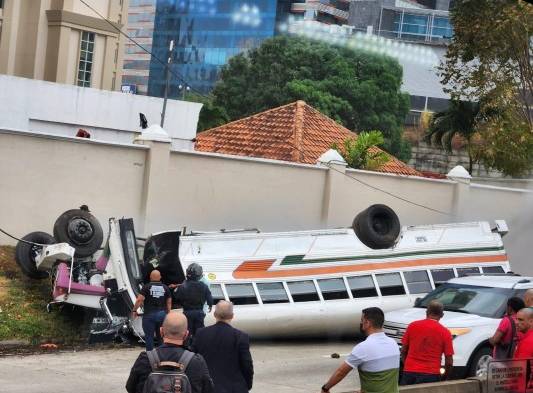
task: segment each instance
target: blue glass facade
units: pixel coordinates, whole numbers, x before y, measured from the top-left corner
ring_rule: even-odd
[[[259,46],[262,41],[274,35],[276,18],[277,0],[157,0],[152,47],[153,55],[150,62],[150,75],[148,94],[154,96],[163,96],[165,85],[165,66],[153,58],[156,57],[166,62],[170,40],[174,40],[174,48],[172,71],[180,75],[193,90],[208,93],[217,81],[221,67],[228,62],[229,58],[237,54]],[[184,84],[171,74],[169,90],[169,97],[182,96],[178,86]]]

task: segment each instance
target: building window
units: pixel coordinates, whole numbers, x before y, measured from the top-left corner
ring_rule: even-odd
[[[310,281],[290,282],[287,283],[289,290],[292,296],[294,302],[318,301],[319,297],[313,281],[308,280]]]
[[[93,62],[94,49],[95,33],[87,32],[82,32],[80,47],[80,56],[78,72],[77,83],[78,86],[87,87],[91,87],[91,78]]]
[[[410,294],[419,294],[431,292],[432,288],[427,271],[423,270],[424,271],[405,271],[403,274],[409,290]]]
[[[243,305],[258,304],[258,302],[252,284],[226,284],[226,290],[230,301],[235,305]]]
[[[317,280],[318,284],[323,296],[324,300],[328,300],[345,299],[349,298],[348,293],[345,286],[343,278],[335,278],[333,279],[325,279]]]
[[[377,282],[379,287],[381,291],[382,296],[402,295],[406,293],[403,284],[402,280],[399,273],[388,273],[376,275]]]
[[[278,282],[272,283],[257,283],[257,288],[260,296],[262,300],[263,304],[280,303],[285,303],[289,302],[288,296],[282,283]]]

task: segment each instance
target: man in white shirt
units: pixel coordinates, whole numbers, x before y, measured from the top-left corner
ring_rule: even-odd
[[[400,360],[400,352],[398,346],[394,340],[386,336],[383,331],[384,315],[383,311],[375,306],[362,310],[361,329],[367,336],[366,340],[355,346],[350,354],[345,361],[333,374],[325,384],[321,387],[321,393],[328,393],[330,389],[344,379],[345,377],[352,369],[357,368],[359,372],[362,393],[398,393],[398,387],[399,370]]]

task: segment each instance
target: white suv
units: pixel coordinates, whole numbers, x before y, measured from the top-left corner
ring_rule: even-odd
[[[386,334],[401,344],[401,339],[409,323],[425,318],[425,307],[430,300],[437,300],[443,303],[445,311],[440,323],[450,330],[453,338],[454,354],[453,359],[454,365],[453,376],[461,378],[468,376],[479,376],[483,375],[491,358],[492,349],[488,340],[495,332],[505,312],[507,299],[514,296],[523,297],[524,292],[528,289],[533,288],[533,277],[526,277],[501,274],[503,275],[488,275],[470,276],[452,279],[441,285],[421,299],[417,299],[414,307],[385,313],[384,329]]]

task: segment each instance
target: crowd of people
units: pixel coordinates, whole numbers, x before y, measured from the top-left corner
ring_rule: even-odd
[[[185,281],[179,285],[166,285],[161,282],[161,274],[155,269],[150,274],[150,282],[144,286],[133,308],[134,318],[142,305],[144,310],[142,325],[145,333],[146,351],[141,353],[133,365],[126,386],[128,393],[149,393],[151,387],[170,382],[163,379],[169,377],[174,381],[181,381],[177,391],[199,393],[243,393],[251,391],[254,373],[248,335],[231,326],[233,315],[233,303],[222,300],[216,304],[214,315],[216,322],[212,327],[204,327],[205,313],[211,311],[213,300],[207,283],[203,281],[202,267],[193,263],[187,269]],[[362,393],[397,393],[399,385],[407,385],[436,382],[450,377],[453,369],[453,344],[451,332],[439,322],[444,315],[443,304],[433,299],[426,307],[426,318],[409,324],[402,338],[401,350],[393,339],[383,332],[384,314],[380,308],[372,307],[362,310],[360,330],[367,338],[357,345],[321,388],[321,393],[327,393],[354,369],[358,370]],[[493,358],[498,360],[533,358],[533,290],[527,290],[523,299],[516,297],[508,298],[506,312],[493,336],[489,340],[493,348]],[[184,312],[172,310],[173,301],[179,303]],[[163,343],[154,350],[154,336]],[[441,363],[444,357],[444,368]]]
[[[139,308],[143,307],[142,325],[145,336],[146,351],[141,352],[133,366],[126,384],[127,393],[147,393],[165,391],[192,393],[247,393],[252,387],[254,370],[249,345],[249,338],[247,334],[231,326],[233,315],[233,303],[220,300],[215,307],[214,316],[217,322],[212,326],[205,328],[204,323],[206,312],[211,312],[213,299],[207,283],[203,279],[203,271],[200,265],[193,263],[187,268],[185,281],[179,285],[175,284],[165,285],[158,270],[152,270],[149,275],[149,282],[144,285],[133,306],[133,317],[137,317]],[[182,308],[182,312],[172,308],[173,302]]]

